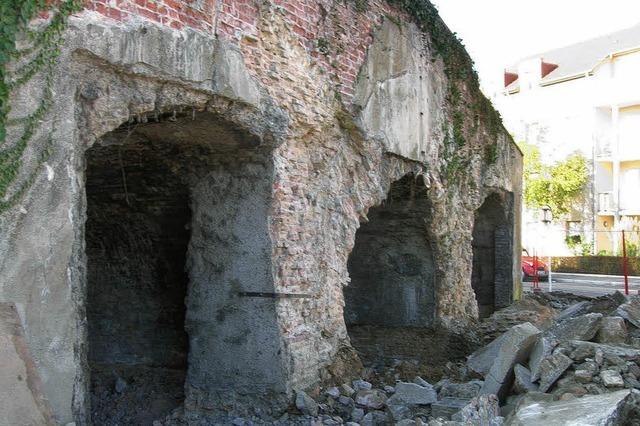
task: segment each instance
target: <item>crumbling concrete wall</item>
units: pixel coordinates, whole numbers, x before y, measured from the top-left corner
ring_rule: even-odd
[[[206,146],[223,136],[240,134],[247,144],[240,159],[233,151],[215,161],[195,164],[200,181],[190,181],[191,238],[186,259],[189,280],[185,314],[189,348],[185,407],[191,411],[219,409],[223,397],[226,409],[242,410],[252,406],[286,404],[293,390],[315,385],[340,348],[349,343],[343,315],[344,289],[349,283],[348,261],[361,221],[387,198],[392,184],[407,175],[422,176],[429,207],[428,232],[433,253],[436,303],[433,324],[450,326],[477,318],[478,310],[471,284],[473,215],[488,195],[499,190],[514,195],[513,249],[517,251],[521,186],[521,155],[502,127],[486,120],[482,112],[463,108],[478,102],[477,82],[471,77],[454,82],[429,33],[421,31],[412,17],[390,3],[372,0],[363,11],[354,2],[225,2],[219,10],[207,2],[154,4],[155,12],[135,2],[120,2],[118,8],[98,1],[88,3],[89,10],[71,19],[54,76],[55,100],[25,151],[19,181],[34,181],[12,209],[0,215],[0,301],[15,303],[23,324],[26,338],[57,421],[89,422],[89,382],[87,320],[86,185],[87,149],[105,143],[107,135],[125,124],[170,123],[175,119],[194,119],[194,124],[166,133],[163,143],[177,148],[195,140]],[[27,116],[36,106],[44,84],[39,75],[12,95],[11,119]],[[9,144],[20,135],[20,120],[11,121]],[[519,278],[518,254],[506,261]],[[466,61],[459,66],[471,76]],[[216,128],[197,123],[223,123]],[[460,99],[453,103],[450,87]],[[163,131],[149,139],[163,139]]]

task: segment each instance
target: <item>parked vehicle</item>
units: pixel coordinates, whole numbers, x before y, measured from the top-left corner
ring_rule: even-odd
[[[538,279],[542,281],[547,281],[549,274],[549,270],[547,265],[542,261],[540,257],[537,258],[537,271],[534,268],[534,257],[529,255],[526,249],[523,249],[521,261],[522,265],[522,280],[532,280],[537,273]]]

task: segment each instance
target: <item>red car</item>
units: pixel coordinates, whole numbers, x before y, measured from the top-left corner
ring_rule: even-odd
[[[534,265],[534,258],[528,254],[527,250],[523,248],[523,254],[521,259],[522,267],[522,281],[534,279],[533,278],[535,274]],[[538,256],[537,263],[537,273],[539,280],[544,281],[548,279],[549,271],[548,266]]]

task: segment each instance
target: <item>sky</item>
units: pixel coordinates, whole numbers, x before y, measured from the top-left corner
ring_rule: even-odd
[[[485,94],[490,95],[501,87],[504,68],[527,56],[613,32],[640,23],[640,0],[436,0],[431,0],[437,7],[441,16],[452,31],[456,32],[462,40],[475,63]]]

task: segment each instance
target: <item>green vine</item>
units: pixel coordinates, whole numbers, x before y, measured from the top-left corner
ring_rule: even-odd
[[[38,166],[7,199],[8,190],[17,179],[22,163],[22,157],[29,143],[49,108],[52,100],[53,67],[60,53],[60,47],[68,16],[82,8],[81,0],[64,0],[58,4],[46,26],[36,31],[29,28],[29,23],[37,16],[38,12],[46,9],[45,0],[0,0],[0,214],[12,207],[31,185],[39,168],[47,158],[49,151],[47,146],[38,160]],[[24,85],[42,71],[44,85],[39,104],[29,116],[9,122],[8,118],[11,107],[9,99],[12,91]],[[9,147],[7,143],[7,128],[10,125],[20,129],[15,143]],[[15,46],[19,34],[24,34],[29,46],[20,50]],[[12,63],[16,63],[15,70],[8,67]]]

